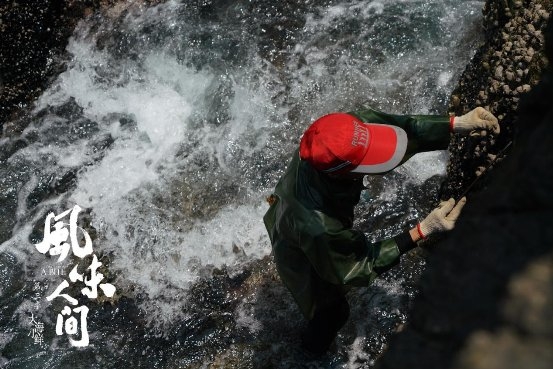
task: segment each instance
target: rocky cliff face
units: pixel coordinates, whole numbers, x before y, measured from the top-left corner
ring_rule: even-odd
[[[476,170],[481,154],[514,138],[514,148],[507,158],[482,181],[483,187],[471,197],[457,226],[447,239],[437,246],[428,261],[428,266],[421,281],[421,289],[410,315],[408,327],[394,339],[379,364],[379,368],[536,368],[550,368],[553,361],[553,327],[547,316],[553,305],[553,259],[552,236],[553,175],[550,168],[553,163],[553,72],[551,65],[544,71],[544,56],[553,61],[553,21],[544,32],[544,23],[552,3],[535,1],[516,2],[506,9],[507,2],[488,1],[485,8],[488,27],[488,40],[466,71],[452,100],[458,110],[471,105],[485,104],[502,118],[502,135],[473,145],[459,140],[453,150],[452,174],[445,190],[448,195],[458,193],[458,183],[465,183],[466,177],[455,171],[461,166]],[[547,51],[541,46],[542,32],[546,33]]]

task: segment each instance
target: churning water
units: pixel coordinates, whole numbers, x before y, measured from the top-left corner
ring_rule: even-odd
[[[272,2],[264,0],[195,3],[172,1],[147,9],[137,7],[103,16],[95,15],[81,22],[68,44],[67,68],[38,100],[22,135],[0,139],[5,158],[0,164],[1,215],[0,224],[0,310],[0,365],[10,368],[109,368],[125,365],[148,368],[209,367],[300,367],[303,361],[289,352],[301,321],[289,295],[278,284],[245,287],[243,282],[263,269],[271,248],[261,219],[267,207],[264,201],[282,174],[303,130],[317,117],[332,111],[352,111],[364,103],[389,113],[446,113],[448,96],[480,40],[481,1],[417,0]],[[40,243],[47,213],[67,210],[77,204],[83,208],[80,225],[92,235],[94,250],[104,263],[106,277],[118,290],[115,304],[89,303],[89,347],[71,348],[66,335],[55,335],[56,317],[62,308],[45,300],[68,274],[73,264],[40,254],[32,243]],[[419,155],[390,175],[366,181],[370,189],[358,210],[359,224],[376,238],[390,236],[428,211],[445,170],[446,152]],[[348,368],[369,367],[386,344],[385,333],[404,321],[406,308],[414,290],[399,282],[412,282],[421,266],[407,268],[358,293],[346,336],[339,338],[337,351],[319,365]],[[32,342],[30,315],[44,324],[44,344]],[[263,320],[278,325],[279,321],[293,332],[270,335]],[[274,294],[281,305],[270,306]]]

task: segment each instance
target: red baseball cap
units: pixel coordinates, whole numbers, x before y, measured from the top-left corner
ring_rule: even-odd
[[[347,172],[364,173],[381,173],[389,171],[398,165],[403,158],[406,151],[408,141],[406,132],[399,127],[382,124],[365,123],[352,115],[344,113],[332,113],[317,119],[303,134],[300,144],[300,158],[308,162],[318,170],[327,173],[343,173]]]

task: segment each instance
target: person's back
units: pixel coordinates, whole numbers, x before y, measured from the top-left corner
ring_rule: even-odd
[[[349,306],[345,294],[350,286],[367,286],[380,274],[398,263],[400,255],[416,246],[416,242],[432,233],[451,229],[464,204],[464,198],[455,205],[454,199],[443,203],[415,228],[383,241],[370,243],[362,231],[353,229],[353,211],[363,189],[362,179],[365,174],[386,172],[397,166],[416,148],[428,150],[444,148],[449,138],[449,129],[454,127],[454,120],[447,117],[417,116],[396,116],[368,110],[355,114],[334,113],[324,116],[313,123],[302,137],[299,150],[295,152],[289,166],[270,197],[270,208],[263,218],[272,243],[275,262],[281,279],[290,291],[308,322],[302,345],[309,351],[319,354],[325,352],[349,315]],[[482,119],[473,110],[472,115],[478,118],[473,125],[477,128],[487,127],[499,130],[495,117],[484,110],[489,120]],[[463,129],[468,132],[468,118],[464,116],[459,119]],[[380,121],[368,123],[361,120],[363,116]]]

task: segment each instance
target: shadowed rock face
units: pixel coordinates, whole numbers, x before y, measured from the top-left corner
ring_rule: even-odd
[[[553,298],[552,228],[549,223],[553,217],[553,173],[551,169],[553,162],[553,71],[550,65],[535,88],[521,99],[514,123],[518,130],[512,152],[483,182],[487,187],[471,197],[456,228],[443,243],[438,245],[429,259],[427,269],[421,281],[421,292],[416,300],[406,329],[394,339],[379,364],[379,368],[510,368],[550,368],[553,361],[553,327],[549,321]],[[546,36],[547,44],[546,55],[553,61],[553,24],[550,20]]]

